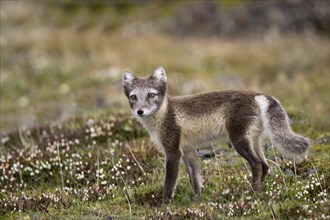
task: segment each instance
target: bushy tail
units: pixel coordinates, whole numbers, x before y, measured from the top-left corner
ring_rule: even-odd
[[[281,105],[277,100],[269,96],[262,95],[254,97],[260,107],[262,122],[267,134],[270,138],[274,146],[284,155],[291,158],[301,157],[305,155],[310,145],[310,140],[300,135],[293,132],[289,124],[289,120],[287,114]]]

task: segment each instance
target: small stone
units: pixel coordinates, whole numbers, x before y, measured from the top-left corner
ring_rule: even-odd
[[[325,145],[325,144],[329,144],[330,142],[330,137],[324,137],[319,139],[319,143]]]
[[[204,150],[197,150],[195,153],[196,156],[198,157],[202,157],[207,158],[214,157],[214,154],[211,150],[207,149],[202,149]]]
[[[295,175],[293,171],[290,169],[285,169],[284,172],[285,175],[288,176],[294,176]]]
[[[309,175],[310,175],[316,172],[316,170],[312,167],[308,169],[306,173]]]
[[[111,220],[114,219],[110,216],[105,216],[104,220]]]

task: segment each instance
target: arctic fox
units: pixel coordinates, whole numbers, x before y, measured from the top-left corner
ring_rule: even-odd
[[[200,163],[195,154],[197,147],[220,138],[226,135],[234,148],[241,156],[247,160],[252,172],[252,188],[257,192],[261,190],[262,183],[268,173],[269,168],[259,139],[263,133],[269,136],[274,146],[284,155],[290,157],[304,156],[310,144],[308,139],[293,132],[290,127],[288,117],[278,100],[268,95],[260,93],[247,91],[219,91],[201,94],[186,96],[170,97],[167,93],[167,77],[164,69],[160,66],[149,76],[145,78],[139,78],[129,71],[124,72],[122,80],[124,91],[127,97],[134,116],[139,120],[148,132],[153,142],[166,154],[166,170],[163,197],[163,201],[166,205],[173,198],[178,179],[180,159],[182,158],[186,166],[195,195],[199,197],[202,193],[203,185]]]

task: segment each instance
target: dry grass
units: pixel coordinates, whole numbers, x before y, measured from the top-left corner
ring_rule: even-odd
[[[329,41],[315,36],[299,36],[281,37],[274,34],[263,40],[234,41],[219,39],[180,39],[169,36],[156,34],[141,36],[123,37],[120,33],[109,36],[96,30],[85,33],[80,33],[68,29],[49,33],[40,39],[25,38],[25,42],[21,42],[23,50],[23,61],[17,60],[16,54],[22,53],[14,50],[8,61],[1,69],[2,75],[2,117],[7,114],[18,113],[30,109],[23,104],[23,109],[18,108],[20,98],[25,97],[38,109],[45,107],[41,104],[53,98],[70,103],[79,101],[77,106],[96,105],[85,99],[79,100],[92,90],[91,99],[104,99],[106,103],[122,102],[124,98],[120,88],[121,72],[128,67],[140,75],[147,75],[158,65],[164,66],[167,70],[170,80],[169,85],[172,94],[178,94],[227,89],[249,89],[267,92],[279,98],[290,112],[302,114],[309,119],[313,127],[327,128],[329,116],[329,98],[327,94],[329,87]],[[18,45],[14,43],[5,46],[4,50]],[[184,87],[177,88],[178,80]]]
[[[29,3],[2,3],[2,7],[16,11],[14,16],[6,10],[1,11],[1,78],[1,130],[12,130],[15,126],[32,125],[41,121],[55,121],[65,119],[77,113],[112,107],[115,103],[116,109],[126,108],[124,96],[121,91],[121,73],[128,67],[139,75],[147,75],[158,65],[165,66],[169,76],[170,92],[174,95],[225,89],[250,89],[266,92],[279,98],[291,114],[308,118],[311,125],[316,129],[327,129],[329,125],[329,70],[330,48],[328,39],[313,35],[293,36],[282,36],[274,31],[261,39],[249,40],[178,38],[159,33],[157,28],[147,28],[142,24],[128,23],[114,32],[106,32],[99,24],[84,30],[79,29],[79,18],[86,16],[91,19],[96,16],[85,11],[75,15],[73,20],[65,20],[62,14],[55,11],[53,20],[44,20],[43,16],[48,11]],[[63,19],[67,25],[60,25]],[[35,14],[30,18],[31,10]],[[30,119],[35,116],[35,120]]]

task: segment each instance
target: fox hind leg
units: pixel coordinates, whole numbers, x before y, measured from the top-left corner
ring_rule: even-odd
[[[254,191],[259,192],[261,189],[261,181],[263,173],[263,169],[261,160],[259,158],[254,151],[251,145],[249,140],[246,136],[242,135],[234,137],[230,137],[231,142],[236,151],[244,158],[248,161],[250,167],[252,172],[252,187]]]
[[[261,161],[262,167],[262,173],[261,182],[264,182],[265,178],[268,174],[269,170],[269,166],[265,157],[263,149],[261,145],[260,144],[260,136],[256,136],[258,137],[255,137],[253,142],[254,150],[258,157]]]
[[[194,151],[191,151],[184,154],[183,159],[184,162],[188,173],[189,174],[190,182],[195,194],[195,196],[200,197],[202,193],[203,183],[203,178],[201,170],[200,162],[199,160],[194,153]]]

